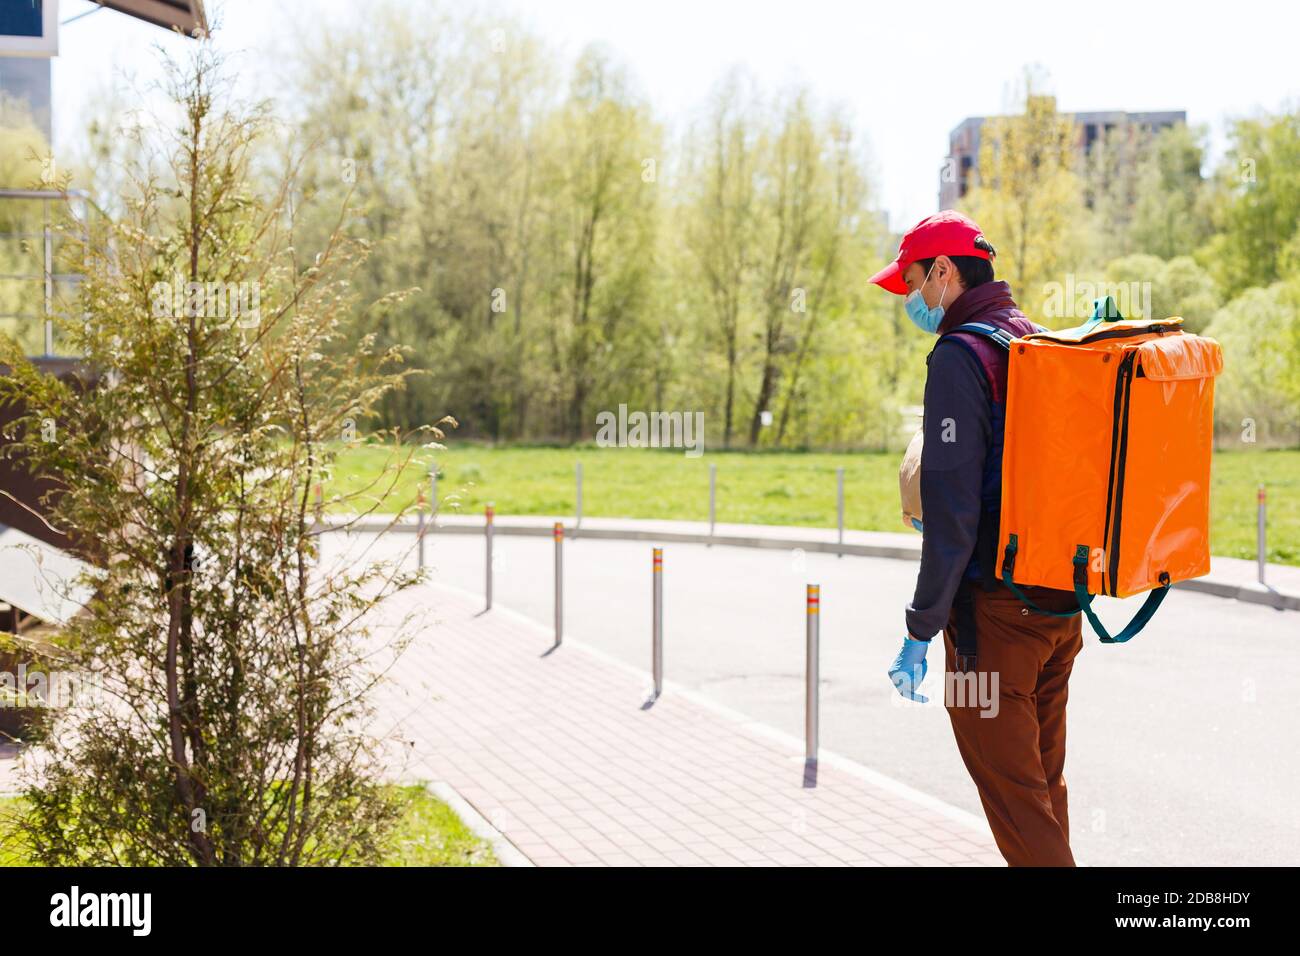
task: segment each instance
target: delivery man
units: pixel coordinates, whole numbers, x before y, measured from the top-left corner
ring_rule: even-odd
[[[1010,866],[1072,866],[1064,772],[1067,687],[1074,659],[1082,646],[1082,615],[1050,616],[1031,613],[997,577],[995,566],[1008,355],[1004,347],[976,332],[952,330],[966,322],[982,322],[1021,336],[1038,329],[1018,308],[1005,281],[994,281],[994,250],[973,220],[947,209],[920,222],[903,237],[896,259],[870,280],[902,297],[907,315],[920,329],[939,338],[927,357],[920,478],[922,554],[915,594],[905,613],[907,637],[888,675],[902,696],[925,702],[917,690],[927,671],[925,658],[932,636],[943,629],[946,671],[962,679],[949,681],[945,704],[961,756],[975,784],[996,842]],[[1079,609],[1072,592],[1025,586],[1026,596],[1047,611],[1066,612]],[[981,693],[955,693],[975,686]]]

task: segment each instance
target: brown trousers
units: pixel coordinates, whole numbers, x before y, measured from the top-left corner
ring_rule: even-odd
[[[973,678],[955,672],[956,612],[945,628],[945,702],[959,751],[977,789],[996,843],[1010,866],[1075,866],[1069,843],[1067,789],[1064,774],[1068,685],[1074,659],[1082,646],[1082,614],[1056,618],[1030,611],[1000,582],[992,592],[969,584],[973,598],[977,640],[977,663]],[[1023,591],[1041,608],[1064,612],[1078,606],[1071,592],[1024,586]]]

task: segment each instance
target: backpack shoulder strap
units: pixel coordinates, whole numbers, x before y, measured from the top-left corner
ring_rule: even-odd
[[[987,323],[977,322],[968,322],[954,328],[945,334],[961,331],[979,334],[1001,346],[1005,350],[1010,351],[1010,345],[1015,336],[1006,330]]]
[[[970,342],[959,336],[952,335],[956,332],[964,331],[987,337],[1009,352],[1012,336],[991,324],[976,322],[972,322],[953,328],[939,337],[928,353],[926,359],[928,365],[935,350],[946,341],[951,343],[953,347],[959,347],[965,351],[980,370],[980,377],[987,398],[991,403],[994,385],[991,380],[991,372],[986,368],[980,355]]]

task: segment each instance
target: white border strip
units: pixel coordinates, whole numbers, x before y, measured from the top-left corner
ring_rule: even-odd
[[[471,805],[448,781],[436,781],[426,784],[427,790],[449,805],[466,826],[479,837],[491,845],[498,860],[505,867],[532,867],[536,865]]]

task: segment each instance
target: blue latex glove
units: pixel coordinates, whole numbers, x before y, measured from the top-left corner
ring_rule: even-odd
[[[906,637],[900,651],[889,670],[889,677],[900,694],[906,698],[923,703],[928,702],[928,698],[917,693],[917,689],[924,679],[928,668],[925,657],[931,642],[916,640]]]
[[[923,532],[923,526],[922,521],[915,518],[911,518],[911,523],[915,529],[919,532]]]

